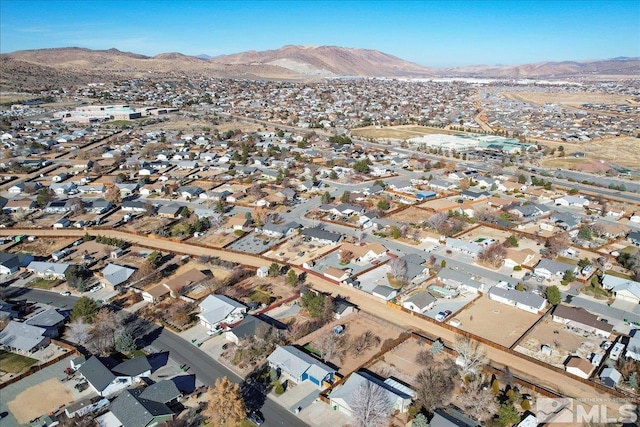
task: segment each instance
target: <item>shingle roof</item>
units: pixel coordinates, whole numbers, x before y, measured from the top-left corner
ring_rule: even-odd
[[[25,321],[25,323],[34,326],[43,327],[47,327],[54,326],[65,320],[65,317],[61,314],[54,308],[50,308],[36,315]]]
[[[157,402],[139,397],[136,397],[130,390],[126,390],[111,404],[111,411],[122,424],[125,427],[146,427],[155,417],[174,414],[164,403]]]
[[[173,381],[169,380],[162,380],[145,388],[140,394],[139,397],[145,399],[157,402],[166,403],[180,396],[181,392]]]
[[[83,376],[96,390],[103,391],[110,384],[114,381],[116,377],[97,357],[93,356],[84,363],[81,366],[78,370]]]
[[[300,378],[303,373],[307,372],[315,378],[322,379],[329,373],[335,372],[335,370],[318,360],[307,354],[295,347],[289,345],[285,346],[280,346],[268,357],[268,361],[273,364],[279,366],[295,378]]]
[[[12,321],[0,332],[0,345],[2,345],[25,351],[30,351],[41,343],[44,338],[45,329],[20,322]]]
[[[140,356],[132,359],[127,360],[119,364],[113,368],[113,373],[121,374],[127,376],[137,376],[147,371],[151,371],[152,368],[149,362],[145,356]]]

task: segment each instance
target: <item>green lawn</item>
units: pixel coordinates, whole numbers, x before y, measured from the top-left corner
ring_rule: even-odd
[[[56,286],[60,283],[58,280],[47,280],[43,278],[35,278],[30,283],[29,281],[28,286],[35,288],[44,289],[49,290]]]
[[[305,351],[306,350],[310,353],[314,354],[320,357],[322,356],[321,352],[313,347],[310,343],[304,346]]]
[[[624,279],[631,279],[631,276],[628,275],[614,270],[608,270],[605,272],[608,276],[609,275],[617,277]]]
[[[0,350],[0,371],[3,371],[15,374],[19,373],[37,362],[37,360],[21,355]]]
[[[276,300],[276,298],[269,293],[266,292],[260,289],[255,289],[249,296],[250,300],[257,303],[269,305],[270,304]]]

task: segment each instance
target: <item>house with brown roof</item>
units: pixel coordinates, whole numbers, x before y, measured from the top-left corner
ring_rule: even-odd
[[[353,255],[352,262],[359,264],[367,264],[383,256],[387,253],[387,249],[382,244],[378,243],[360,244],[360,245],[349,243],[343,243],[340,248],[340,252],[347,251],[351,252]]]
[[[573,307],[560,304],[554,310],[552,318],[554,322],[561,323],[570,328],[600,336],[607,339],[612,333],[613,327],[609,324],[601,320],[599,320],[597,316],[580,307]]]
[[[588,361],[577,356],[570,356],[565,363],[565,371],[581,378],[588,379],[592,371],[596,367]]]
[[[323,273],[325,277],[338,282],[341,282],[348,279],[350,275],[348,271],[334,267],[327,267]]]
[[[36,209],[37,205],[35,201],[28,199],[19,199],[15,200],[8,200],[2,210],[6,212],[32,211],[32,210]]]
[[[155,303],[170,295],[173,298],[177,298],[190,288],[202,282],[209,277],[199,270],[195,269],[192,269],[165,282],[142,292],[142,296],[145,301]]]
[[[528,248],[521,249],[511,248],[506,248],[506,255],[504,261],[504,266],[509,268],[513,268],[516,266],[526,265],[530,265],[535,257],[536,253],[532,250]]]
[[[252,222],[246,218],[245,214],[241,213],[231,216],[226,222],[225,226],[233,230],[242,230],[250,226]]]

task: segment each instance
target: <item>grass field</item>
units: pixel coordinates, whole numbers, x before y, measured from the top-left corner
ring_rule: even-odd
[[[36,278],[34,279],[28,283],[28,286],[33,288],[49,290],[51,289],[60,283],[58,280],[47,280],[43,278]]]
[[[38,360],[21,355],[0,350],[0,371],[17,374],[36,363]]]
[[[574,143],[558,142],[548,142],[546,140],[543,144],[552,148],[558,148],[561,144],[565,149],[565,153],[570,154],[573,152],[584,152],[587,157],[582,159],[568,158],[556,158],[543,161],[543,166],[566,168],[585,169],[589,170],[598,166],[594,164],[601,161],[614,163],[622,166],[633,167],[637,167],[640,163],[640,139],[628,136],[612,137],[578,144]],[[605,163],[602,167],[609,167]]]
[[[420,126],[404,125],[403,126],[383,127],[384,128],[370,127],[352,129],[351,132],[352,136],[379,139],[398,139],[403,140],[414,137],[430,134],[455,134],[461,132],[447,130],[438,128],[432,128]]]

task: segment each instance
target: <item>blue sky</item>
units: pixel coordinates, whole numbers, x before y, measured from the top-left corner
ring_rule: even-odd
[[[310,45],[330,45],[376,49],[426,66],[441,67],[478,64],[516,64],[546,61],[601,59],[622,56],[640,56],[640,1],[350,1],[332,2],[314,1],[256,2],[230,1],[113,1],[0,0],[0,52],[7,53],[18,50],[75,46],[96,49],[113,48],[148,55],[170,52],[179,52],[191,55],[206,54],[213,56],[251,50],[276,49],[287,44]]]

